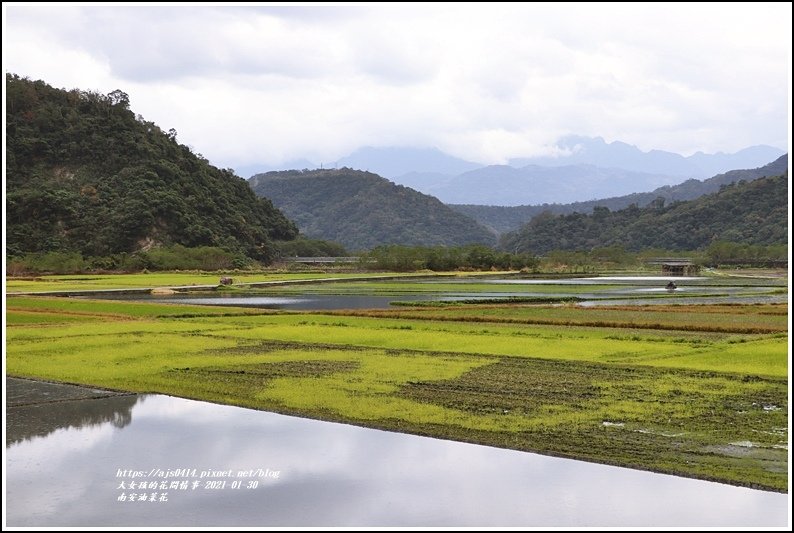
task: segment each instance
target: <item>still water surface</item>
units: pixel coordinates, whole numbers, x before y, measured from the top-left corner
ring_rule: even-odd
[[[787,295],[779,294],[780,286],[745,286],[711,285],[707,277],[662,277],[658,276],[632,277],[604,277],[553,279],[475,279],[411,281],[406,285],[421,283],[430,287],[440,284],[461,286],[460,291],[409,292],[385,295],[371,294],[291,294],[287,295],[252,293],[183,293],[172,295],[127,295],[115,293],[98,294],[91,297],[121,300],[154,301],[162,303],[231,306],[295,310],[390,309],[392,302],[433,301],[489,300],[511,298],[567,298],[575,296],[583,300],[579,305],[643,305],[666,304],[763,303],[786,302]],[[575,292],[533,291],[532,287],[541,285],[577,285],[585,287],[589,285],[612,285],[615,287],[592,292],[584,290]],[[506,286],[516,290],[493,292],[467,290],[466,286],[471,284]],[[673,281],[679,286],[674,292],[665,288],[667,281]],[[378,281],[372,281],[371,286],[373,292],[378,291]]]
[[[770,527],[787,525],[788,495],[533,454],[323,422],[158,395],[146,395],[47,403],[7,408],[7,525],[12,526],[423,526],[644,527]],[[156,501],[130,501],[129,479],[123,471],[162,472],[187,469],[167,481],[187,482],[188,488],[146,489],[146,493],[158,492]],[[254,477],[238,477],[240,471],[254,470]],[[147,483],[162,483],[163,477],[146,477]],[[204,488],[211,479],[216,485],[223,488]],[[203,471],[217,474],[202,478]],[[164,491],[168,501],[159,501]]]

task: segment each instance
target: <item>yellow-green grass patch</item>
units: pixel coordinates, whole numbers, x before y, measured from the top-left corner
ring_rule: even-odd
[[[163,272],[143,274],[96,274],[74,275],[49,275],[32,278],[6,278],[6,293],[24,292],[74,291],[166,287],[177,287],[197,285],[218,285],[220,275],[232,277],[236,283],[250,283],[280,281],[299,281],[344,278],[381,277],[383,273],[208,273]]]
[[[663,332],[609,328],[566,327],[502,324],[477,324],[423,320],[380,319],[365,317],[289,314],[261,317],[234,317],[185,319],[196,324],[206,324],[206,335],[220,335],[252,340],[286,340],[294,342],[314,342],[320,339],[329,344],[400,349],[517,356],[539,358],[621,363],[710,370],[718,359],[721,371],[746,373],[749,369],[759,374],[780,376],[787,375],[787,339],[782,335],[740,335],[698,334],[687,332]],[[215,333],[210,324],[237,325]],[[720,360],[720,355],[729,348],[731,357]],[[758,358],[756,346],[762,348],[767,355]]]
[[[130,318],[150,318],[164,316],[193,316],[238,314],[242,315],[267,313],[268,311],[236,307],[219,307],[195,305],[171,304],[158,304],[151,302],[138,302],[57,297],[29,296],[7,297],[6,304],[7,311],[43,312],[69,314],[84,314],[98,316],[112,316]]]

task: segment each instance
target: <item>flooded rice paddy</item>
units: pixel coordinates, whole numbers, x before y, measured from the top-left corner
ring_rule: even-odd
[[[160,395],[136,395],[8,378],[6,457],[7,525],[14,527],[108,527],[112,526],[407,527],[785,527],[788,519],[788,495],[636,470],[300,418]],[[371,293],[342,294],[333,291],[297,293],[180,293],[168,296],[112,295],[112,299],[154,300],[163,302],[301,310],[389,308],[393,302],[446,301],[527,297],[578,297],[582,306],[786,302],[787,295],[775,281],[740,284],[700,277],[601,277],[547,280],[534,279],[444,280],[455,288],[416,290],[416,280],[405,283],[405,290],[378,291],[376,282]],[[748,454],[753,449],[737,441],[714,453]],[[673,292],[664,289],[670,279],[679,287]]]
[[[773,527],[787,524],[788,495],[697,480],[476,445],[389,432],[158,395],[119,395],[85,388],[84,399],[71,390],[62,401],[54,389],[43,395],[50,385],[13,379],[22,399],[9,401],[6,452],[8,526],[354,526],[635,527]],[[27,386],[39,389],[37,393],[24,392]]]
[[[409,280],[402,283],[389,280],[389,291],[381,291],[379,281],[370,281],[354,290],[355,294],[346,294],[349,288],[336,292],[330,283],[323,292],[281,293],[275,287],[264,294],[260,291],[218,292],[183,292],[167,295],[105,293],[90,296],[118,300],[156,301],[162,303],[232,306],[293,310],[388,309],[395,303],[425,302],[492,301],[526,298],[561,299],[575,297],[581,306],[610,305],[645,305],[677,303],[684,304],[751,303],[779,303],[787,301],[785,285],[773,280],[757,280],[739,285],[726,280],[704,277],[659,276],[605,276],[555,279],[486,278]],[[667,289],[666,284],[672,280],[676,285],[676,290]],[[434,286],[444,285],[444,289],[434,290]],[[562,288],[558,293],[553,290],[554,285]],[[495,290],[483,289],[491,285]],[[541,291],[532,287],[544,287]],[[449,285],[457,288],[450,291]]]

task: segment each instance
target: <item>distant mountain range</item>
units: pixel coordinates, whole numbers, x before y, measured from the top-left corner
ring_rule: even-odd
[[[352,154],[337,161],[335,166],[346,167],[368,171],[393,180],[399,184],[411,186],[396,178],[403,175],[415,172],[434,173],[445,175],[457,175],[480,168],[482,164],[467,161],[446,154],[436,148],[409,148],[387,147],[381,148],[365,147],[357,150]]]
[[[417,172],[434,174],[450,177],[483,167],[481,163],[466,161],[444,153],[436,148],[384,147],[363,147],[337,161],[327,162],[311,162],[305,159],[299,159],[288,161],[280,165],[248,165],[237,169],[238,175],[249,176],[272,171],[339,168],[345,167],[370,172],[392,180],[396,177]],[[408,186],[412,185],[396,179],[397,183]]]
[[[386,179],[369,172],[343,168],[319,170],[270,172],[251,177],[248,183],[258,196],[268,198],[292,220],[296,223],[302,234],[310,238],[331,240],[342,244],[351,251],[364,250],[386,244],[417,245],[430,246],[434,245],[495,244],[497,236],[468,217],[453,210],[435,198],[393,183]]]
[[[642,151],[636,147],[619,141],[607,143],[600,137],[592,138],[572,135],[560,139],[555,148],[560,155],[556,157],[517,158],[510,160],[509,165],[484,165],[451,156],[435,148],[365,147],[335,162],[323,163],[324,167],[347,167],[371,172],[424,193],[435,196],[445,203],[510,206],[578,202],[623,195],[679,183],[684,179],[704,179],[719,173],[738,168],[755,168],[779,157],[785,152],[769,146],[754,146],[732,154],[706,154],[699,152],[688,157],[660,150]],[[305,160],[295,160],[278,167],[250,166],[237,170],[242,176],[267,170],[310,169],[322,166]]]
[[[785,174],[788,168],[788,158],[787,154],[768,164],[758,168],[742,170],[733,170],[702,181],[691,179],[676,185],[660,187],[650,192],[640,192],[627,195],[588,201],[564,204],[552,203],[508,207],[488,205],[449,205],[455,210],[470,217],[499,234],[516,230],[535,216],[545,211],[555,214],[590,213],[597,206],[607,207],[613,211],[625,208],[632,204],[643,207],[661,197],[668,203],[685,200],[691,200],[703,195],[717,192],[721,186],[742,180],[750,181],[767,176],[775,176]]]
[[[643,173],[616,168],[606,168],[585,164],[551,167],[529,165],[519,168],[503,165],[488,166],[449,178],[428,186],[428,176],[413,174],[407,176],[417,189],[432,195],[449,204],[472,204],[504,206],[515,206],[529,203],[533,204],[583,201],[647,190],[680,182],[681,178],[670,176]]]
[[[609,168],[620,168],[632,171],[688,178],[703,179],[732,169],[757,167],[782,155],[783,151],[773,147],[762,145],[749,147],[732,154],[721,153],[709,154],[699,152],[687,157],[674,153],[660,150],[642,151],[635,146],[618,141],[607,143],[600,137],[587,137],[569,134],[558,141],[556,147],[563,155],[556,157],[519,158],[510,160],[509,165],[519,167],[527,165],[556,166],[576,164],[586,164]]]

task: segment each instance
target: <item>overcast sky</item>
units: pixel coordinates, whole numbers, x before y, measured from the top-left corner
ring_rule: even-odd
[[[732,151],[760,143],[789,150],[791,79],[791,3],[641,4],[380,4],[360,6],[261,6],[257,7],[124,5],[74,6],[3,3],[3,61],[5,70],[59,87],[109,92],[118,88],[129,94],[132,110],[166,130],[176,128],[179,139],[219,167],[233,167],[303,158],[316,162],[332,162],[363,146],[435,147],[461,158],[486,163],[502,163],[511,157],[549,154],[560,135],[578,134],[628,142],[644,150],[661,149],[682,153]]]

